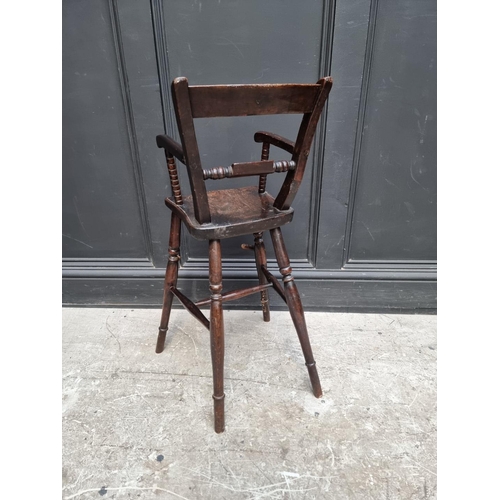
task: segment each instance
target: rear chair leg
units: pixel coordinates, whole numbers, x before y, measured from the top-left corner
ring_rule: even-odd
[[[211,292],[210,317],[210,334],[213,378],[214,422],[215,433],[220,433],[224,431],[225,424],[224,421],[224,382],[223,378],[224,372],[224,331],[222,301],[222,273],[221,250],[220,240],[209,240],[209,288]]]
[[[180,257],[179,253],[180,247],[180,239],[181,219],[172,212],[168,253],[169,254],[164,283],[163,303],[162,312],[159,330],[156,347],[156,353],[160,353],[163,351],[165,342],[172,305],[173,295],[170,291],[171,286],[176,286],[178,274],[178,270]]]
[[[258,274],[259,284],[263,285],[267,284],[267,280],[261,268],[261,266],[267,267],[267,261],[264,243],[262,236],[263,236],[263,232],[254,233],[254,249],[256,265]],[[267,288],[261,292],[261,302],[263,314],[263,318],[265,322],[270,322],[269,296]]]
[[[308,335],[303,308],[297,287],[292,276],[292,270],[280,228],[270,230],[271,236],[280,272],[283,276],[284,290],[291,316],[298,335],[308,371],[313,390],[314,396],[318,398],[322,397],[322,391],[319,378]]]

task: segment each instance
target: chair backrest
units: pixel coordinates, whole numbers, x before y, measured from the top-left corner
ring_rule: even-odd
[[[203,171],[198,148],[193,118],[288,114],[304,114],[293,149],[292,155],[293,169],[288,170],[286,178],[274,204],[276,208],[283,210],[289,208],[301,183],[318,121],[332,85],[331,77],[322,78],[315,84],[268,84],[189,86],[186,77],[175,78],[172,84],[172,94],[178,128],[192,193],[195,216],[200,224],[211,222],[210,213]],[[253,162],[248,175],[258,175],[269,166],[269,162]],[[220,169],[222,178],[224,172]]]

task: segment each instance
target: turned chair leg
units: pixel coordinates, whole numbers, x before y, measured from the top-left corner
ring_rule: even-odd
[[[210,314],[210,336],[213,376],[214,423],[215,432],[220,433],[224,431],[224,400],[225,396],[224,391],[224,331],[222,301],[222,270],[221,249],[220,240],[209,240],[209,288],[211,293]]]
[[[176,286],[177,281],[180,256],[179,252],[180,248],[180,239],[181,221],[179,217],[172,213],[171,222],[167,265],[164,284],[163,303],[162,312],[159,330],[156,347],[156,353],[161,353],[164,347],[173,300],[173,295],[170,290],[171,286]]]
[[[271,236],[280,272],[283,278],[285,296],[294,325],[297,332],[309,374],[314,396],[318,398],[322,397],[322,391],[319,378],[308,335],[303,308],[297,287],[292,276],[292,270],[280,228],[270,230]]]
[[[263,285],[267,284],[267,280],[262,270],[261,266],[267,267],[267,261],[264,243],[262,236],[263,234],[262,232],[254,233],[254,249],[256,265],[258,274],[259,284]],[[261,303],[263,314],[263,318],[265,322],[270,322],[269,296],[267,288],[260,293],[261,297]]]

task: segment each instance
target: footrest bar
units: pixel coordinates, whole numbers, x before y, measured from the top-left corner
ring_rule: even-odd
[[[268,281],[272,286],[277,293],[281,296],[285,303],[287,303],[287,300],[284,291],[282,287],[276,278],[268,271],[266,267],[262,265],[261,268],[265,276]]]
[[[231,291],[221,294],[221,301],[225,302],[238,299],[261,291],[272,286],[269,282],[268,284],[260,285],[243,289],[235,290]],[[209,305],[211,301],[210,297],[199,301],[195,303],[196,306],[200,306]]]
[[[170,287],[170,291],[178,298],[181,303],[186,309],[189,312],[208,329],[210,329],[210,322],[197,306],[195,303],[194,303],[177,289],[174,287]]]

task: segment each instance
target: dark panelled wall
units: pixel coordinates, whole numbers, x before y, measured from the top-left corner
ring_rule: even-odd
[[[321,120],[304,182],[294,204],[295,220],[283,230],[305,308],[311,310],[431,312],[436,306],[436,0],[339,0],[335,1],[222,0],[218,2],[152,0],[148,3],[131,0],[63,1],[63,303],[75,305],[161,306],[162,282],[167,255],[169,214],[162,200],[171,193],[163,153],[155,146],[155,135],[164,132],[177,137],[169,90],[171,79],[185,75],[191,84],[315,82],[320,76],[333,75],[334,83],[327,108]],[[268,129],[294,140],[299,122],[297,116],[265,117],[202,119],[195,121],[204,168],[259,159],[260,147],[252,141],[255,130]],[[195,299],[207,296],[207,244],[183,235],[180,288]],[[241,242],[251,243],[252,237],[223,240],[224,289],[238,288],[256,280],[251,254],[240,250]],[[235,307],[261,307],[255,295],[229,305]],[[270,191],[275,193],[283,179],[279,173],[268,180]],[[232,181],[206,181],[208,189],[221,188]],[[188,191],[187,176],[180,165],[182,189]],[[247,184],[257,179],[234,179],[231,186]],[[272,296],[272,307],[283,307]]]

